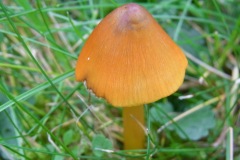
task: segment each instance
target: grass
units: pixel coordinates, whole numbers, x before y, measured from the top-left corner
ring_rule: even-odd
[[[239,120],[240,92],[239,87],[240,49],[239,45],[240,37],[240,29],[239,6],[236,1],[224,0],[197,1],[193,0],[179,1],[174,0],[164,1],[151,0],[139,1],[138,3],[146,7],[154,17],[171,36],[183,49],[186,54],[189,63],[183,85],[175,94],[151,104],[145,106],[148,134],[148,139],[145,149],[129,152],[122,150],[122,129],[121,108],[115,108],[101,99],[89,95],[83,84],[75,81],[74,74],[74,69],[78,55],[86,39],[98,22],[110,11],[128,0],[116,1],[112,0],[88,1],[84,0],[74,1],[42,1],[38,0],[29,2],[17,0],[11,2],[3,0],[0,4],[0,38],[1,42],[0,61],[0,159],[52,159],[56,160],[67,159],[175,159],[181,160],[190,159],[202,160],[207,159],[214,159],[219,160],[224,159],[231,160],[240,158],[239,128]]]

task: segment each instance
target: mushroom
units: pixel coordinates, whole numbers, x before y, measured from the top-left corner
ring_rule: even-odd
[[[105,99],[114,106],[119,107],[123,107],[124,145],[124,149],[136,149],[143,148],[145,143],[145,131],[141,126],[145,126],[144,117],[144,104],[150,103],[154,102],[175,92],[183,82],[186,68],[188,63],[186,58],[181,50],[167,34],[147,10],[138,4],[130,3],[119,7],[106,16],[96,27],[90,35],[84,45],[81,51],[77,62],[75,75],[77,81],[85,81],[88,89],[92,90],[95,95]]]

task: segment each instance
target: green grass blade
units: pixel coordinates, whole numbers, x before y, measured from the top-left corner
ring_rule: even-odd
[[[49,87],[51,87],[51,84],[49,82],[45,82],[41,84],[20,95],[15,97],[15,100],[19,102],[24,100],[28,100],[26,99],[30,98],[38,93],[39,93],[43,90]],[[74,75],[74,71],[70,71],[57,77],[51,80],[53,84],[56,84]],[[4,110],[9,107],[10,107],[16,103],[12,100],[9,100],[9,101],[5,103],[0,106],[0,112]],[[4,92],[2,86],[0,86],[0,90],[3,92]]]

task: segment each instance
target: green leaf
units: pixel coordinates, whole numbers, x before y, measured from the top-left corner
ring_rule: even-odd
[[[180,126],[181,129],[178,128],[174,126],[175,130],[179,136],[183,139],[190,138],[188,139],[194,140],[198,140],[202,138],[207,136],[209,132],[209,129],[213,128],[215,125],[215,117],[213,112],[210,107],[206,107],[204,108],[199,110],[185,117],[177,122],[177,125]],[[185,134],[188,136],[187,138],[185,135]],[[174,125],[173,123],[172,125]]]
[[[8,152],[5,148],[0,145],[0,159],[3,160],[14,160],[14,158],[11,154],[11,153]]]
[[[177,114],[173,112],[173,108],[172,104],[167,101],[166,101],[162,103],[154,103],[152,108],[150,110],[150,120],[152,123],[156,123],[157,125],[162,124],[164,124],[171,120],[173,117],[177,115]]]
[[[18,141],[22,138],[14,138],[18,136],[18,135],[17,131],[14,125],[19,126],[18,121],[16,118],[15,113],[13,109],[14,108],[9,108],[2,112],[0,112],[0,137],[1,137],[3,141],[7,142],[9,144],[16,145],[16,146],[20,145],[20,141]],[[3,103],[8,100],[7,99],[1,92],[0,95],[0,103]]]
[[[210,107],[206,107],[204,108],[199,110],[187,116],[172,124],[167,127],[168,130],[173,130],[183,139],[198,140],[208,135],[210,129],[214,127],[216,122],[214,114]],[[164,124],[172,120],[178,114],[173,111],[173,107],[172,106],[169,102],[165,102],[165,103],[158,104],[160,103],[153,105],[155,106],[150,109],[150,118],[151,122],[156,124],[159,126]]]
[[[64,160],[64,157],[60,155],[56,155],[54,158],[54,160]]]
[[[0,113],[0,141],[7,143],[7,144],[21,147],[22,143],[22,139],[19,134],[17,130],[19,129],[22,127],[20,127],[17,129],[16,127],[21,125],[19,123],[19,121],[16,116],[15,113],[14,109],[11,107],[10,107],[5,110],[1,112]],[[13,159],[9,157],[13,156],[9,152],[3,148],[0,148],[0,159],[2,158],[9,159]],[[6,96],[1,93],[0,94],[0,104],[5,102],[8,100]],[[23,150],[19,149],[19,152],[23,154]],[[18,137],[20,138],[17,138]]]
[[[73,130],[68,130],[68,131],[64,133],[63,138],[64,144],[66,145],[68,145],[75,140],[73,138],[74,133]]]
[[[112,150],[113,148],[112,142],[108,139],[104,137],[105,136],[98,134],[100,135],[96,135],[93,139],[92,141],[93,151],[94,155],[98,157],[102,157],[106,152],[102,151],[105,150]]]

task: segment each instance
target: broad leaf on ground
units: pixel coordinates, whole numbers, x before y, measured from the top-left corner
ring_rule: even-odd
[[[94,155],[99,156],[97,157],[102,157],[106,152],[104,151],[110,150],[114,149],[113,148],[112,142],[108,139],[104,137],[105,136],[98,134],[100,135],[97,135],[93,138],[92,143],[93,151]]]
[[[209,106],[206,107],[195,112],[168,126],[167,129],[172,130],[173,130],[183,139],[199,140],[200,139],[207,136],[209,132],[209,129],[213,128],[215,125],[215,117],[213,112]],[[168,102],[164,103],[159,103],[150,109],[150,116],[151,122],[152,122],[159,125],[159,126],[163,125],[169,121],[171,121],[174,117],[178,115],[180,113],[175,113],[173,110],[173,106]]]

